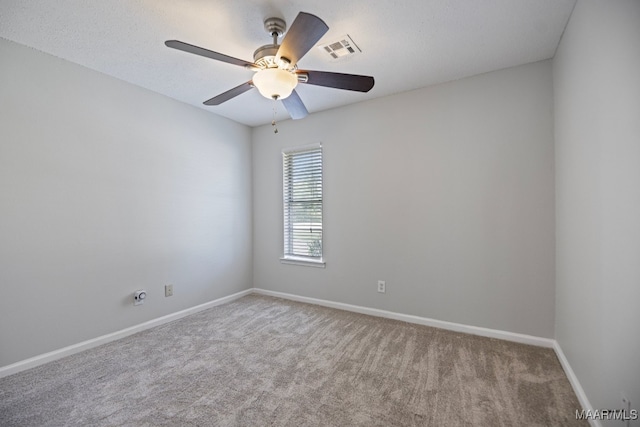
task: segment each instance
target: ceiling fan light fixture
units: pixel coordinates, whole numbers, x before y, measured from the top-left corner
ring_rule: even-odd
[[[285,70],[277,68],[268,68],[257,71],[253,78],[253,84],[263,96],[269,99],[283,99],[288,97],[295,88],[298,82],[297,76],[295,74]]]
[[[298,68],[298,62],[330,29],[323,20],[309,13],[299,12],[280,45],[277,40],[286,31],[286,22],[280,18],[268,18],[264,23],[265,29],[272,38],[272,43],[258,48],[254,53],[254,63],[250,62],[176,40],[164,41],[167,47],[245,68],[255,72],[253,79],[224,92],[204,102],[206,106],[216,106],[248,91],[255,87],[265,99],[282,99],[282,103],[292,119],[301,119],[309,114],[302,100],[295,90],[298,83],[366,93],[374,86],[374,78],[370,76],[310,70],[302,70]],[[350,52],[358,48],[347,34],[339,42],[333,43],[324,49],[327,53],[330,49],[338,57],[335,49],[342,48]]]

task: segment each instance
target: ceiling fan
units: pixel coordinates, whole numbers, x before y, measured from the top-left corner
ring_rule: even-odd
[[[168,47],[239,66],[255,71],[253,79],[214,97],[204,102],[205,105],[219,105],[255,87],[264,97],[275,100],[281,100],[292,118],[299,119],[308,115],[308,111],[294,88],[300,83],[363,92],[367,92],[374,86],[374,77],[368,76],[298,69],[297,63],[322,37],[330,29],[321,19],[311,14],[300,12],[287,32],[281,44],[277,43],[279,38],[285,33],[286,25],[285,21],[279,18],[269,18],[264,21],[264,27],[273,39],[273,43],[259,47],[254,53],[254,63],[249,62],[176,40],[169,40],[164,43]]]

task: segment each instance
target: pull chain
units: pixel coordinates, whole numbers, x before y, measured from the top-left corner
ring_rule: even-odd
[[[271,124],[274,129],[274,133],[278,134],[278,130],[276,124],[276,116],[277,98],[275,97],[272,99],[274,100],[273,107],[273,119]]]

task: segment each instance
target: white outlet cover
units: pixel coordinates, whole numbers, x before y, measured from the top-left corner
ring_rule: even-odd
[[[145,299],[146,299],[146,291],[142,290],[138,291],[137,290],[134,294],[134,305],[139,305],[143,304]]]

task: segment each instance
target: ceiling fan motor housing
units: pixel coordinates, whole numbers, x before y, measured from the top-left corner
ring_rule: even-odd
[[[261,68],[273,68],[278,66],[275,61],[275,58],[278,51],[279,45],[275,44],[269,44],[259,47],[254,53],[254,63]]]
[[[286,58],[280,58],[276,59],[277,54],[280,47],[278,43],[278,38],[282,36],[286,29],[286,22],[282,19],[273,17],[271,18],[267,18],[264,22],[264,28],[273,38],[273,43],[259,47],[254,53],[254,63],[261,68],[280,68],[284,70],[294,71],[296,67],[291,67],[291,61]]]

